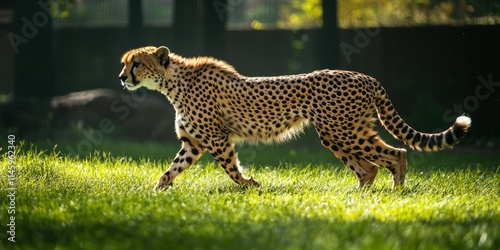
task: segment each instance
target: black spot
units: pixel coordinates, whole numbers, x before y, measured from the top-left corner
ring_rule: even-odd
[[[365,146],[364,149],[365,152],[370,152],[371,150],[372,149],[368,146]]]
[[[399,129],[403,128],[404,124],[401,120],[396,126],[397,129]]]
[[[173,161],[175,163],[177,163],[181,160],[179,158],[175,158]]]
[[[371,144],[374,144],[375,142],[376,137],[377,139],[377,135],[373,135],[368,138],[368,142]]]
[[[435,137],[437,144],[438,148],[441,148],[442,147],[443,135],[441,132],[440,134],[439,134]]]
[[[420,133],[416,133],[414,138],[413,139],[413,144],[419,143],[421,138],[421,134]]]
[[[413,138],[414,135],[411,133],[407,134],[408,135],[404,138],[409,141],[409,140]]]
[[[445,140],[448,145],[452,145],[453,144],[455,139],[454,138],[453,132],[448,132],[446,133],[445,134]]]
[[[466,127],[463,126],[456,123],[453,126],[453,130],[452,128],[453,133],[458,140],[465,136],[465,135],[467,131]]]
[[[437,137],[431,136],[428,143],[428,147],[432,149],[437,143],[436,138]]]
[[[393,176],[396,172],[395,168],[391,166],[387,166],[386,169],[390,171],[392,175],[393,173]]]
[[[193,160],[192,157],[188,157],[190,156],[186,157],[185,161],[186,159],[186,163],[187,162],[190,164],[192,164]]]
[[[179,152],[179,155],[182,156],[187,152],[185,149],[181,149]]]
[[[399,118],[400,117],[396,116],[392,119],[392,123],[396,124],[399,120]]]
[[[429,139],[430,139],[428,134],[422,134],[421,140],[421,144],[419,145],[423,146],[427,145],[429,143]]]
[[[376,146],[375,149],[377,153],[381,153],[382,149],[380,146]]]
[[[198,155],[199,154],[199,150],[195,148],[194,147],[191,151],[194,155]]]
[[[408,126],[404,126],[401,131],[403,133],[407,133],[408,129]]]

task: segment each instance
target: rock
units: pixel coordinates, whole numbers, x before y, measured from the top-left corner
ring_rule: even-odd
[[[53,98],[50,103],[53,113],[52,126],[63,129],[70,129],[80,123],[84,128],[89,127],[95,129],[99,129],[100,124],[110,119],[114,128],[110,135],[115,138],[126,138],[142,140],[157,140],[161,141],[170,140],[176,140],[174,126],[174,121],[175,113],[166,98],[153,94],[145,90],[133,92],[119,92],[108,89],[94,89],[83,91],[70,93],[63,96],[58,96]]]

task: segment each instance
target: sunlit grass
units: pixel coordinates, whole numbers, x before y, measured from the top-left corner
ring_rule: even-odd
[[[327,152],[316,152],[284,150],[277,146],[272,151],[243,149],[242,161],[248,166],[244,172],[262,183],[262,188],[244,188],[232,183],[221,168],[207,157],[176,179],[174,187],[164,192],[151,191],[158,177],[166,169],[169,160],[136,159],[99,152],[83,158],[72,157],[50,150],[41,152],[35,148],[20,150],[16,160],[16,242],[12,243],[2,237],[0,248],[37,249],[137,249],[150,248],[173,249],[496,249],[500,247],[500,160],[497,156],[464,155],[448,153],[428,155],[422,166],[410,166],[406,187],[400,191],[391,191],[391,177],[386,171],[381,170],[373,188],[357,190],[355,177]],[[1,198],[0,220],[3,225],[8,219],[6,198]],[[7,182],[1,181],[1,197],[6,197]],[[7,173],[7,161],[3,156],[0,171]],[[314,155],[312,164],[303,161]]]

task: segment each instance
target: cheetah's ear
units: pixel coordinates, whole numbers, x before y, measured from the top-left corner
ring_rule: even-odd
[[[169,61],[169,56],[170,52],[168,48],[164,46],[161,46],[156,49],[155,54],[158,59],[160,64],[165,68],[169,65],[170,59]]]

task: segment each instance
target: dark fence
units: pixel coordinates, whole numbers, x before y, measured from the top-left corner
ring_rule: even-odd
[[[499,136],[500,114],[500,26],[468,26],[464,27],[428,27],[355,29],[341,30],[339,43],[330,45],[339,49],[338,60],[342,69],[359,71],[373,76],[383,83],[402,116],[418,129],[430,131],[449,126],[455,117],[464,113],[473,116],[473,134],[484,136]],[[117,76],[121,68],[119,61],[121,54],[128,49],[126,41],[128,37],[125,29],[62,29],[53,31],[55,89],[54,94],[59,95],[75,91],[98,88],[121,89]],[[273,75],[308,72],[319,68],[319,59],[324,49],[320,40],[320,32],[316,30],[289,31],[281,30],[269,30],[255,31],[227,31],[226,36],[226,46],[225,55],[222,59],[230,63],[243,74],[252,76],[263,75]],[[197,56],[199,52],[182,47],[182,41],[174,48],[171,42],[175,36],[171,29],[147,28],[143,30],[144,45],[168,45],[173,53],[177,52],[186,56]],[[3,77],[1,90],[6,91],[13,89],[13,59],[14,55],[4,38],[0,44],[3,63],[0,72]],[[8,31],[4,29],[0,33],[4,37]],[[28,75],[31,69],[24,69]],[[210,55],[209,47],[206,54]]]

